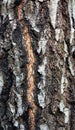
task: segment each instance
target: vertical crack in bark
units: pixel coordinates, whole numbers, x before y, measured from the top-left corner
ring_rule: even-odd
[[[31,38],[28,31],[28,27],[26,25],[23,30],[22,28],[22,24],[21,21],[20,20],[22,19],[22,4],[26,2],[27,1],[22,1],[22,3],[18,6],[17,11],[18,20],[20,21],[19,24],[20,22],[20,28],[21,26],[22,33],[24,37],[25,42],[27,50],[28,59],[29,61],[28,60],[29,63],[27,65],[28,75],[27,79],[28,81],[28,85],[27,96],[28,102],[30,106],[29,111],[29,121],[30,125],[29,123],[30,127],[29,125],[30,130],[34,130],[35,128],[35,116],[37,107],[36,106],[34,102],[34,95],[33,95],[35,87],[34,80],[34,72],[33,68],[34,66],[35,60],[31,44]]]
[[[27,93],[28,101],[31,106],[31,109],[29,111],[29,116],[31,124],[31,130],[34,130],[35,124],[35,118],[36,106],[34,102],[33,96],[34,86],[35,88],[34,79],[34,71],[33,70],[35,59],[34,57],[32,48],[30,44],[31,43],[30,38],[30,36],[28,32],[28,28],[26,26],[24,29],[26,43],[27,47],[28,53],[29,64],[27,65],[28,73],[28,88]]]

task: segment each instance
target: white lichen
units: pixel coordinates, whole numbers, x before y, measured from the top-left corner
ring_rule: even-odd
[[[45,79],[46,73],[45,72],[45,68],[47,63],[47,59],[48,58],[44,57],[42,65],[41,64],[38,68],[38,72],[43,75],[43,79]]]
[[[20,87],[22,82],[24,78],[24,74],[22,73],[19,74],[21,75],[17,75],[16,78],[16,87]]]
[[[15,0],[7,0],[8,8],[11,8],[12,5],[14,5]]]
[[[38,95],[38,99],[39,105],[43,108],[45,108],[46,105],[45,100],[45,90],[42,89]]]
[[[45,0],[39,0],[39,2],[43,2]]]
[[[75,0],[72,0],[72,12],[74,20],[75,20]]]
[[[1,94],[4,84],[3,75],[1,71],[0,72],[0,94]]]
[[[68,55],[67,46],[64,40],[64,53],[65,51],[64,57],[64,61],[62,62],[64,62],[63,66],[62,71],[61,84],[61,94],[65,93],[64,92],[65,86],[66,88],[67,80],[65,76],[65,66],[66,58]]]
[[[55,29],[56,24],[56,20],[57,10],[59,0],[50,0],[49,10],[51,21],[52,24]]]
[[[14,126],[18,127],[19,123],[20,122],[16,121],[14,122]]]
[[[41,65],[38,66],[38,71],[41,75],[41,80],[38,84],[38,88],[40,89],[40,93],[38,95],[38,100],[39,104],[43,109],[46,105],[45,101],[46,97],[45,89],[46,81],[46,68],[47,62],[47,58],[45,55],[44,57]],[[47,32],[46,28],[43,33],[41,35],[40,40],[38,44],[38,47],[37,52],[39,53],[43,52],[42,53],[43,56],[46,52],[46,46],[48,39],[48,37],[46,33],[47,33]]]
[[[70,39],[70,40],[71,45],[74,37],[74,29],[75,28],[71,27],[71,32],[70,36],[71,34]]]
[[[59,105],[60,111],[63,112],[64,112],[64,106],[65,108],[64,101],[62,99]]]
[[[70,20],[71,29],[70,38],[70,44],[74,44],[71,42],[73,42],[74,36],[74,31],[72,18],[73,17],[75,21],[75,0],[71,0],[73,1],[69,0],[68,8],[69,12]]]
[[[75,52],[75,46],[73,46],[71,52],[72,54],[74,50]]]
[[[55,35],[57,42],[60,38],[60,32],[61,32],[60,28],[56,28],[58,29],[55,29]]]
[[[9,101],[9,106],[11,111],[14,116],[15,114],[15,109],[14,105],[12,105]]]
[[[23,114],[23,110],[22,103],[22,96],[15,91],[13,92],[16,94],[17,100],[17,112],[16,117],[17,117]]]
[[[43,64],[38,67],[38,71],[42,76],[42,82],[41,80],[38,84],[38,88],[40,89],[40,93],[38,95],[38,100],[39,104],[43,109],[46,105],[45,100],[45,90],[44,90],[46,79],[46,72],[45,71],[47,62],[47,58],[45,56],[42,63]]]
[[[25,130],[24,125],[22,124],[20,124],[20,130]]]
[[[63,122],[68,123],[69,123],[70,110],[69,108],[66,108],[63,100],[61,100],[60,105],[60,111],[64,113],[65,117],[64,116],[65,121]]]
[[[52,35],[49,34],[50,30],[49,27],[46,27],[43,32],[42,32],[38,43],[38,47],[37,51],[40,55],[41,52],[43,55],[46,53],[46,45],[50,36]]]
[[[5,4],[9,1],[7,0],[3,0],[3,4],[4,2]]]
[[[41,37],[38,44],[39,48],[37,50],[38,53],[41,53],[42,51],[42,54],[45,54],[46,50],[46,44],[48,40],[44,37]]]
[[[20,88],[22,82],[24,78],[24,74],[22,72],[21,74],[20,66],[19,55],[20,55],[18,50],[16,46],[14,46],[14,52],[15,58],[15,62],[14,71],[13,69],[14,74],[16,77],[16,87]]]
[[[66,42],[64,40],[64,51],[65,53],[64,60],[65,62],[67,55],[68,57],[68,50]]]
[[[68,59],[70,71],[72,76],[74,76],[75,74],[75,73],[72,62],[71,63],[71,58],[69,57]]]
[[[65,85],[64,87],[65,80],[64,75],[65,74],[62,74],[61,81],[61,94],[65,93],[64,92]]]
[[[69,123],[69,120],[70,112],[69,108],[64,108],[65,119],[65,123]]]
[[[14,47],[14,51],[15,59],[15,68],[14,73],[17,77],[20,73],[20,65],[19,56],[19,52],[17,48],[18,47]]]
[[[36,21],[35,23],[36,19],[34,16],[34,18],[30,17],[30,22],[32,26],[32,27],[35,31],[39,33],[40,30],[39,29],[36,25]]]
[[[37,27],[36,22],[38,17],[37,17],[39,12],[39,2],[37,2],[35,1],[35,7],[37,8],[33,9],[34,6],[33,6],[33,2],[32,1],[29,1],[29,5],[28,6],[29,6],[29,9],[27,9],[27,11],[24,12],[27,12],[25,17],[28,19],[32,27],[36,32],[40,32],[39,28]],[[33,13],[33,10],[35,10],[35,13]],[[26,7],[25,8],[26,9]],[[32,10],[30,11],[30,10]],[[30,6],[29,5],[30,5]],[[34,14],[35,14],[35,15]]]
[[[46,124],[41,124],[40,126],[40,130],[49,130],[48,125]]]
[[[42,81],[41,81],[38,83],[38,87],[40,90],[44,88],[45,86],[45,80]]]

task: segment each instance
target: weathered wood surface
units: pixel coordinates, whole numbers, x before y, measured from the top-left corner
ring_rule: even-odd
[[[0,0],[0,130],[75,130],[75,0]]]

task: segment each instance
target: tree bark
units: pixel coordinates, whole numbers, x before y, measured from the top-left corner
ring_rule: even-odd
[[[75,130],[75,0],[1,0],[0,3],[0,130]]]

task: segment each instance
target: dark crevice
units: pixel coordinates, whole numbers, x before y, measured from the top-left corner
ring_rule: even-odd
[[[71,110],[70,123],[70,130],[74,130],[75,128],[75,124],[74,126],[75,122],[75,105],[71,105]]]
[[[13,78],[14,76],[12,70],[8,67],[9,65],[8,60],[7,56],[8,57],[6,53],[5,56],[5,57],[2,62],[1,67],[2,65],[2,69],[4,76],[4,87],[2,91],[1,98],[2,98],[4,102],[8,102],[7,101],[9,98],[9,93],[13,83]]]

